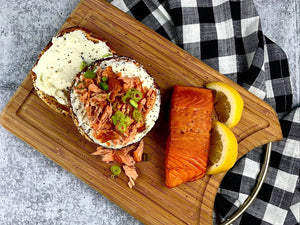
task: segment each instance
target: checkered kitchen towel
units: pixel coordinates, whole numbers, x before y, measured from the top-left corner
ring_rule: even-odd
[[[262,33],[259,17],[251,0],[236,1],[222,0],[117,0],[111,1],[111,3],[184,49],[210,66],[239,84],[271,105],[276,111],[280,120],[284,138],[281,142],[273,143],[270,165],[265,181],[257,198],[248,210],[237,220],[234,224],[299,224],[300,205],[299,184],[300,150],[300,107],[291,108],[293,104],[299,106],[299,102],[292,104],[293,95],[290,82],[288,63],[285,53]],[[244,201],[252,192],[263,161],[265,148],[261,146],[244,156],[224,178],[215,201],[215,220],[220,223],[233,214]]]

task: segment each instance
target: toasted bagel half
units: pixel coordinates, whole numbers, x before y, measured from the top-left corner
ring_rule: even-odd
[[[117,149],[125,147],[131,144],[139,142],[153,127],[159,115],[161,98],[160,91],[153,78],[138,62],[131,58],[114,56],[115,57],[108,58],[94,62],[93,65],[78,73],[69,91],[68,101],[70,110],[70,114],[80,133],[89,140],[97,144],[106,148]]]
[[[69,108],[67,102],[68,88],[69,88],[77,73],[81,71],[80,69],[82,61],[84,61],[88,64],[96,60],[111,56],[116,52],[109,46],[108,42],[93,34],[87,30],[79,27],[72,27],[64,30],[54,37],[52,39],[41,53],[38,58],[31,72],[31,76],[34,88],[35,88],[39,97],[51,108],[57,112],[62,114],[69,115]]]

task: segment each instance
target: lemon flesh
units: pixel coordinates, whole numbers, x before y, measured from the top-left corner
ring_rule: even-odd
[[[237,125],[241,118],[244,105],[243,99],[240,95],[234,88],[227,84],[222,82],[212,82],[208,84],[207,83],[206,88],[213,90],[214,96],[214,105],[218,118],[218,120],[226,125],[230,128],[235,127],[233,126]]]
[[[222,123],[218,121],[214,121],[212,125],[211,143],[210,148],[208,163],[206,174],[218,174],[227,171],[232,168],[236,161],[238,152],[238,144],[235,136],[231,130],[227,126]]]

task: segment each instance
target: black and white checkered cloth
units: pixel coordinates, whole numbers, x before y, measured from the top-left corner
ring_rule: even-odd
[[[299,179],[300,157],[300,112],[299,103],[292,102],[293,96],[290,79],[287,57],[283,51],[263,34],[259,17],[251,0],[169,0],[112,0],[111,3],[149,27],[237,83],[268,103],[275,109],[279,118],[284,137],[282,141],[273,144],[270,164],[266,178],[258,195],[254,202],[246,212],[237,220],[235,224],[300,224],[300,208]],[[215,203],[215,221],[222,222],[237,210],[252,192],[263,161],[265,148],[258,147],[239,160],[234,167],[225,177],[218,192]]]

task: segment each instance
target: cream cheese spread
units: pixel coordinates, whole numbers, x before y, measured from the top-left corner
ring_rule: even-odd
[[[37,64],[33,69],[33,72],[37,75],[36,85],[40,90],[49,95],[55,97],[58,102],[64,105],[67,105],[67,89],[71,84],[77,73],[81,72],[80,67],[81,62],[85,61],[89,64],[94,61],[111,55],[111,51],[105,42],[101,41],[97,43],[87,39],[83,31],[79,30],[72,31],[74,32],[66,33],[60,37],[53,37],[51,47],[42,55]]]

